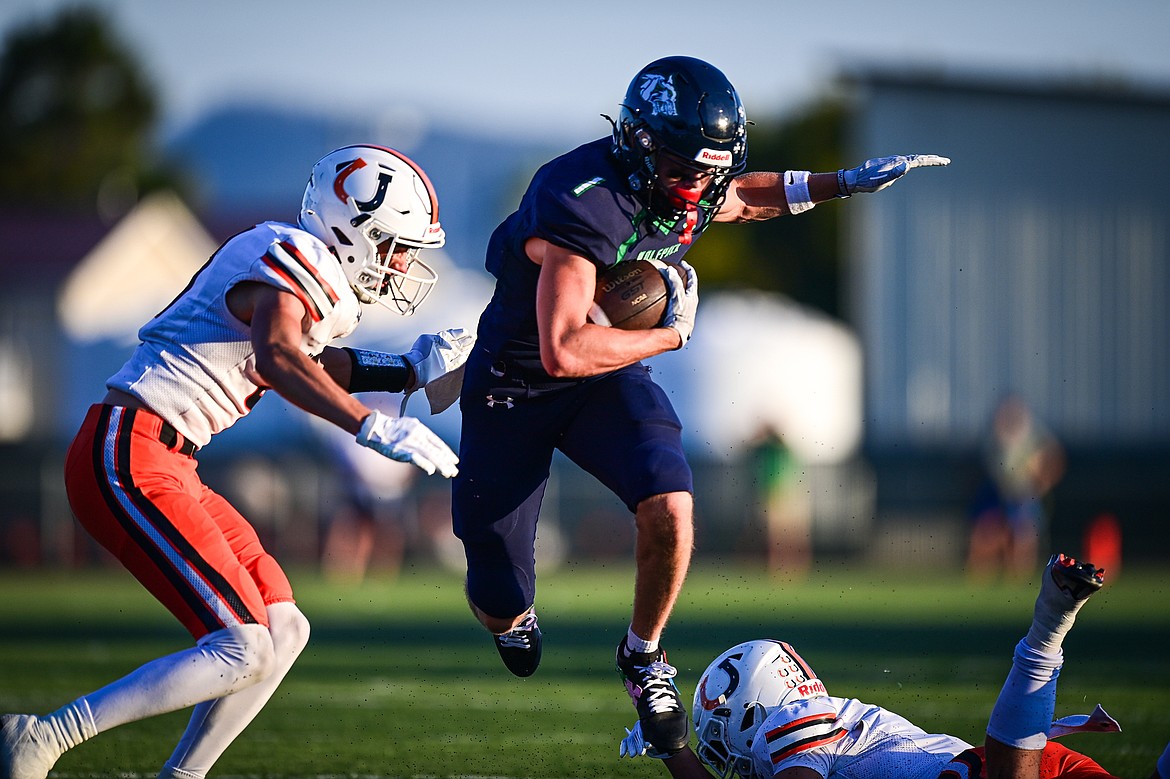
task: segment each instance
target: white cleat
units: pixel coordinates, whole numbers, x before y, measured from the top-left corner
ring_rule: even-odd
[[[63,752],[54,733],[49,729],[39,727],[38,718],[33,715],[10,714],[0,717],[0,779],[46,779],[48,773]]]

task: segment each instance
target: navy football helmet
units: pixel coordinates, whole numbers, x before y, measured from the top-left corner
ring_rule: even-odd
[[[693,229],[705,227],[721,205],[732,179],[746,168],[747,151],[746,114],[737,92],[722,72],[708,63],[692,57],[674,56],[659,59],[642,68],[631,81],[613,129],[613,152],[629,172],[631,190],[650,211],[682,233],[687,242]],[[691,175],[710,177],[700,195],[663,185],[663,169],[669,165],[672,170],[689,169]]]

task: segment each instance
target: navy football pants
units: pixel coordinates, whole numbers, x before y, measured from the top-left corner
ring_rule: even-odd
[[[639,363],[575,386],[535,397],[515,399],[512,405],[488,402],[486,378],[471,359],[461,401],[462,419],[459,472],[453,481],[453,526],[455,535],[463,541],[468,563],[467,590],[471,602],[486,614],[500,618],[517,617],[535,602],[534,547],[538,515],[555,448],[603,483],[633,511],[642,500],[659,494],[693,491],[692,473],[682,450],[681,424],[663,390],[651,380],[647,368]]]

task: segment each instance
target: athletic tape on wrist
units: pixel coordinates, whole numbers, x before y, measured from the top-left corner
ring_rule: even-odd
[[[790,214],[795,215],[810,210],[816,205],[811,199],[808,186],[809,171],[795,171],[789,170],[784,173],[784,182],[785,194]]]
[[[404,390],[410,377],[410,369],[401,355],[390,353],[344,347],[351,359],[351,375],[348,389],[350,393],[373,391],[399,392]]]

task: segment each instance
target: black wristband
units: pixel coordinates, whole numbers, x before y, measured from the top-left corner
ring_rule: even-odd
[[[350,393],[373,391],[399,392],[404,390],[411,375],[411,369],[401,355],[390,353],[343,347],[351,359],[351,374],[348,389]]]

